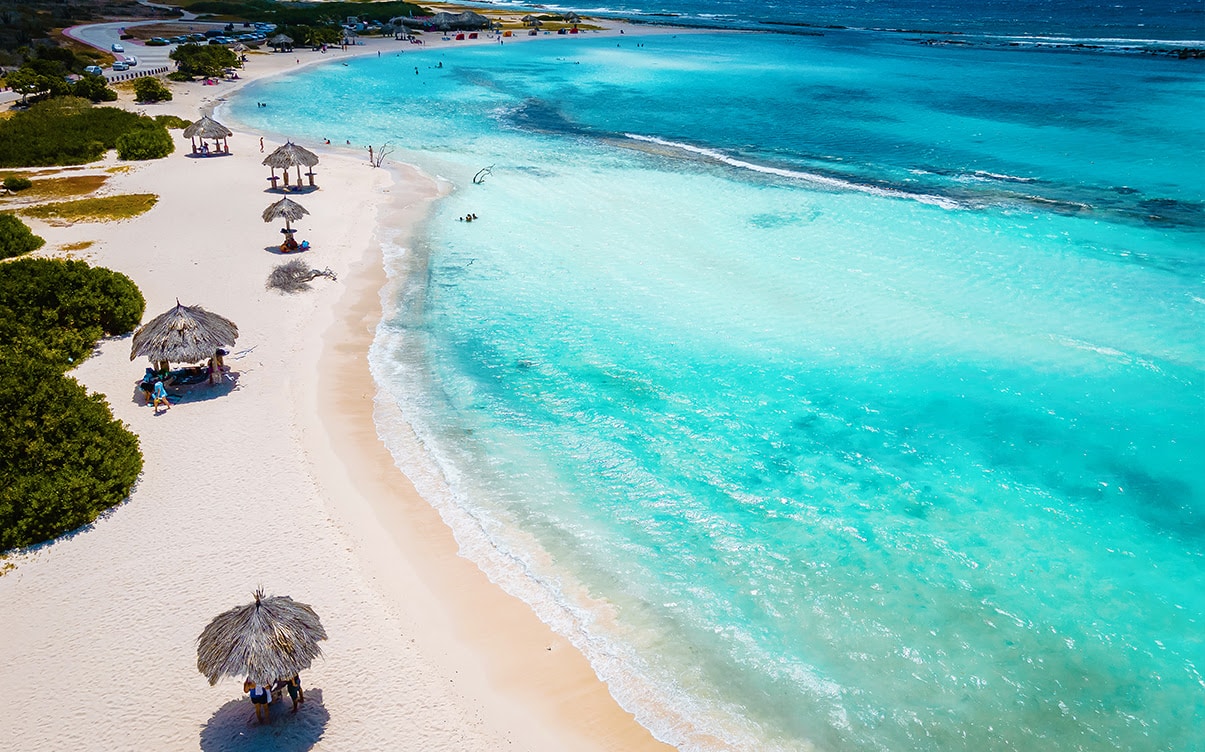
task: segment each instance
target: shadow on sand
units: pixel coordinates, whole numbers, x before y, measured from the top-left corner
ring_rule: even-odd
[[[173,406],[178,404],[202,402],[223,397],[227,395],[238,388],[239,373],[234,371],[227,371],[221,383],[214,385],[209,384],[207,380],[196,384],[184,385],[173,385],[167,388],[169,395],[169,400]],[[139,386],[135,384],[132,401],[141,406],[151,407],[144,393]]]
[[[306,688],[305,702],[301,704],[297,713],[291,713],[291,702],[287,697],[270,705],[270,722],[260,725],[250,702],[246,697],[226,702],[207,722],[200,732],[200,749],[205,752],[307,752],[322,738],[330,716],[323,704],[323,690]]]

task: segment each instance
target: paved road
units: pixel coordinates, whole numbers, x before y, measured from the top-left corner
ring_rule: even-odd
[[[119,43],[125,47],[125,53],[113,53],[117,55],[134,56],[138,59],[138,68],[149,68],[175,65],[168,57],[175,45],[149,47],[139,40],[121,40],[122,29],[177,21],[173,19],[159,19],[155,20],[114,22],[74,26],[64,30],[65,35],[78,41],[110,53],[112,44]],[[178,21],[188,22],[198,33],[212,28],[223,29],[227,22],[200,22],[182,18]],[[104,72],[109,79],[116,73],[107,68]]]

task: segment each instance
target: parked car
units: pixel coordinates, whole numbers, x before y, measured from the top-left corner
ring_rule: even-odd
[[[159,37],[148,39],[145,46],[165,46],[169,44],[169,42],[167,39]]]
[[[89,65],[84,70],[85,74],[99,76],[103,75],[103,70],[99,66],[93,65]]]
[[[129,65],[123,61],[118,61],[112,64],[112,70],[116,72],[121,72],[129,70]]]
[[[111,51],[121,53],[125,51],[124,46],[119,43],[113,43],[111,46]]]

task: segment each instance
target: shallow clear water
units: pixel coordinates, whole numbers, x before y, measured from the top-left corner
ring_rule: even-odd
[[[1205,190],[1205,83],[1196,64],[1154,58],[933,48],[883,37],[688,36],[566,39],[359,60],[257,85],[231,105],[238,120],[303,139],[398,145],[398,156],[455,181],[413,249],[390,249],[390,264],[412,274],[379,331],[371,362],[388,400],[380,416],[382,434],[479,563],[580,645],[623,703],[662,738],[691,749],[1199,749],[1205,734],[1205,560]],[[423,451],[409,451],[395,409],[414,427]]]

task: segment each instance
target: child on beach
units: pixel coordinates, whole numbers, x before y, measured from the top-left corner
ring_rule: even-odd
[[[158,414],[160,405],[161,404],[169,410],[172,408],[165,388],[162,380],[156,380],[152,392],[153,405],[155,413]]]

